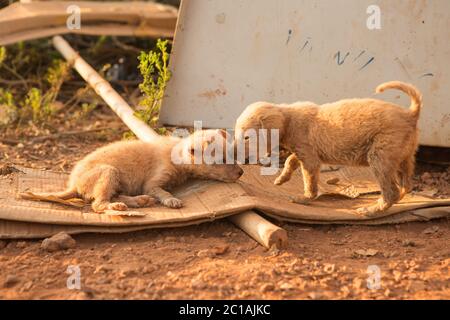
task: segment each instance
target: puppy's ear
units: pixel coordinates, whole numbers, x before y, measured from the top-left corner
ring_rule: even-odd
[[[277,108],[272,108],[269,110],[261,114],[258,120],[259,120],[262,129],[278,129],[279,131],[280,138],[282,137],[285,127],[285,116],[282,111]]]

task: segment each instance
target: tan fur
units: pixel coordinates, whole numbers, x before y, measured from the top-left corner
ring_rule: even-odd
[[[226,132],[219,130],[206,130],[197,132],[186,138],[162,137],[152,142],[132,141],[119,141],[100,148],[88,155],[76,164],[70,175],[67,190],[60,192],[40,195],[52,195],[64,199],[80,196],[84,199],[92,202],[92,207],[95,212],[102,212],[108,209],[113,210],[125,210],[129,207],[143,207],[153,204],[155,199],[165,206],[172,208],[178,208],[182,206],[182,201],[176,198],[166,190],[182,183],[191,178],[213,179],[228,182],[235,181],[242,175],[243,171],[238,165],[216,164],[174,164],[171,158],[172,148],[176,146],[180,146],[181,153],[192,159],[195,148],[194,139],[200,137],[202,142],[199,146],[203,151],[219,132],[224,137]]]
[[[302,170],[304,182],[304,197],[306,202],[317,197],[319,171],[321,163],[357,166],[370,166],[381,187],[382,195],[375,205],[358,209],[359,213],[371,215],[384,211],[402,198],[412,188],[411,177],[414,171],[415,155],[418,143],[418,134],[417,123],[422,103],[421,94],[414,86],[396,81],[381,84],[377,89],[377,93],[392,88],[401,90],[411,96],[412,102],[409,110],[391,103],[375,99],[347,99],[319,106],[310,102],[300,102],[289,105],[277,105],[265,102],[260,102],[250,105],[236,121],[236,137],[240,137],[240,133],[250,128],[280,129],[280,145],[295,155],[287,159],[285,169],[274,183],[281,184],[289,180],[291,174],[296,168],[298,160]]]

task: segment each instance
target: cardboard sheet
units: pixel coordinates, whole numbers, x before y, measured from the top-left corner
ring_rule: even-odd
[[[222,183],[214,181],[191,181],[172,192],[184,201],[185,205],[182,209],[170,209],[158,205],[149,208],[133,209],[146,215],[142,217],[126,217],[92,213],[89,204],[82,208],[76,208],[54,203],[24,200],[17,197],[18,192],[37,192],[63,190],[68,175],[61,173],[23,168],[19,168],[21,172],[16,172],[0,177],[0,238],[41,238],[63,231],[70,233],[97,232],[107,233],[114,232],[125,232],[153,228],[185,226],[209,221],[251,209],[257,210],[279,220],[306,223],[383,224],[416,221],[421,221],[450,216],[450,199],[434,199],[417,194],[409,194],[399,203],[380,216],[374,217],[367,217],[356,214],[354,209],[374,201],[379,196],[378,187],[368,168],[323,168],[320,183],[321,197],[309,205],[302,205],[291,202],[290,197],[302,193],[302,181],[300,173],[295,173],[291,181],[282,186],[273,185],[274,176],[260,176],[260,167],[252,166],[245,166],[245,174],[238,183]],[[333,184],[329,184],[330,180],[335,180]]]

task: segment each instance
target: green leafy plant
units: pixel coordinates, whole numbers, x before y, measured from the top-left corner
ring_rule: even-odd
[[[136,116],[138,117],[146,123],[153,127],[157,125],[161,105],[165,90],[172,74],[168,68],[168,63],[169,55],[167,47],[168,40],[157,39],[156,49],[147,53],[143,52],[142,51],[139,57],[139,70],[143,78],[143,82],[139,86],[140,89],[144,96],[140,103],[141,108],[136,111]]]
[[[52,66],[48,68],[47,73],[45,78],[47,83],[48,88],[44,94],[42,90],[34,87],[29,90],[24,100],[22,107],[23,108],[22,117],[26,117],[29,112],[31,112],[31,118],[34,123],[41,123],[48,120],[52,116],[53,116],[56,110],[54,104],[63,83],[67,78],[69,74],[69,65],[61,60],[54,60]]]
[[[4,47],[0,47],[0,66],[6,59],[6,48]]]
[[[34,123],[42,123],[55,114],[55,102],[60,91],[62,84],[70,76],[70,68],[68,64],[59,59],[54,59],[48,68],[45,77],[45,83],[38,82],[38,87],[29,87],[25,80],[16,70],[13,66],[11,67],[4,63],[8,57],[5,47],[0,47],[0,68],[7,70],[10,74],[15,75],[18,80],[23,82],[27,91],[21,95],[19,94],[15,97],[12,91],[4,89],[0,89],[0,122],[4,125],[10,124],[18,121],[19,124],[30,120]]]
[[[10,91],[6,89],[0,88],[0,125],[7,125],[7,124],[15,122],[18,118],[18,112],[14,99],[13,95]]]
[[[18,114],[13,95],[11,91],[0,87],[0,125],[6,125],[13,122],[17,120]],[[7,57],[6,47],[0,47],[0,67],[2,66]]]

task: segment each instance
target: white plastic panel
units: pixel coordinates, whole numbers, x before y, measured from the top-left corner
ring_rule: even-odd
[[[391,80],[400,80],[413,83],[423,92],[425,105],[420,119],[421,144],[450,147],[450,0],[304,0],[184,0],[180,13],[171,61],[173,77],[168,87],[161,117],[162,123],[174,125],[192,126],[195,120],[202,120],[205,127],[233,127],[235,119],[248,104],[261,100],[287,103],[303,99],[323,103],[345,98],[372,96],[375,88],[380,83]],[[370,5],[377,5],[381,10],[381,30],[369,30],[366,24],[370,15],[366,12]],[[378,97],[409,107],[409,99],[401,92],[391,91]]]

